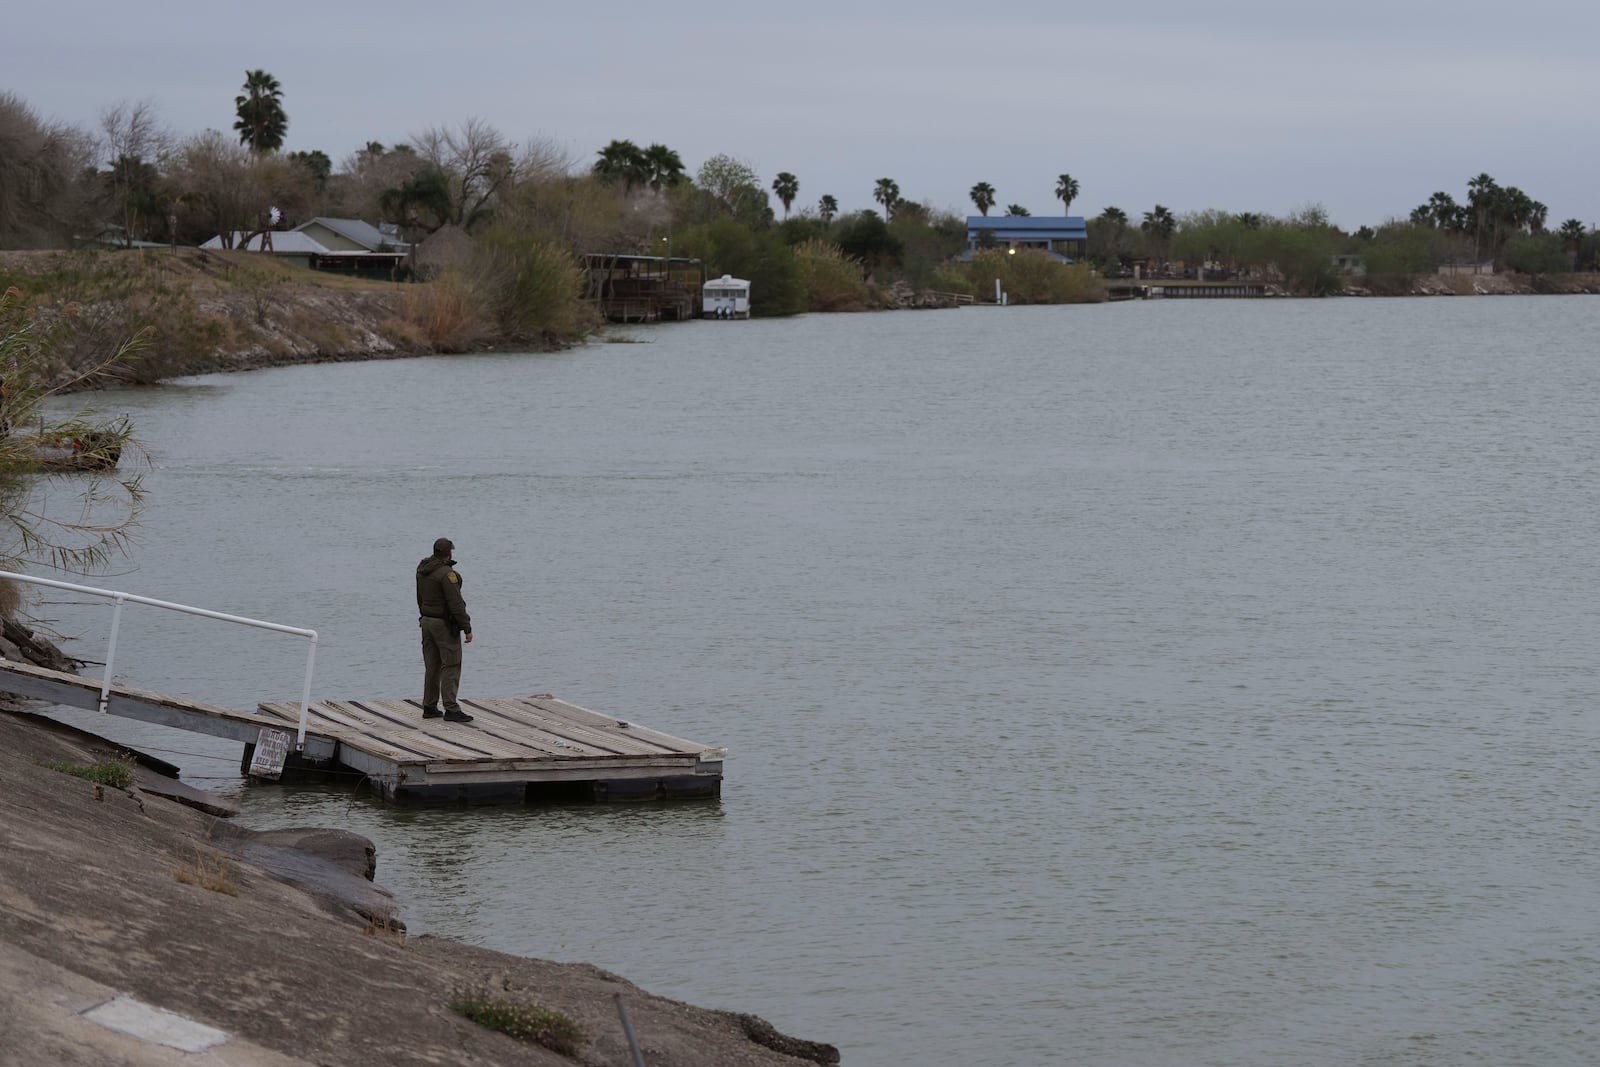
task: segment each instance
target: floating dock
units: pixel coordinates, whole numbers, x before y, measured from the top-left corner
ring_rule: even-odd
[[[274,778],[347,770],[363,774],[375,793],[390,801],[434,803],[512,803],[549,796],[631,801],[719,796],[726,749],[693,742],[569,703],[549,694],[461,701],[473,723],[421,718],[421,706],[410,700],[377,699],[322,701],[309,704],[303,746],[291,751],[300,722],[300,701],[262,703],[256,712],[246,712],[11,661],[0,661],[0,691],[243,742],[242,773]],[[275,758],[263,761],[260,756],[275,748]]]
[[[719,796],[725,749],[693,742],[575,705],[547,693],[528,696],[461,700],[461,708],[473,717],[471,724],[421,718],[421,704],[411,700],[354,700],[317,702],[308,708],[307,734],[339,739],[337,749],[326,761],[289,758],[284,772],[333,765],[362,772],[388,800],[517,801],[542,794],[587,794],[598,800],[640,800]],[[259,713],[282,731],[294,732],[300,719],[299,701],[261,703]],[[247,745],[244,763],[247,772],[255,746]]]

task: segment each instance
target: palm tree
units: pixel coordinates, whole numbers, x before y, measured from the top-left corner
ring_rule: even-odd
[[[1459,209],[1452,197],[1447,192],[1439,191],[1431,195],[1425,209],[1437,229],[1448,229],[1453,225],[1459,215]]]
[[[620,180],[626,193],[636,185],[644,184],[650,178],[644,152],[630,140],[614,140],[598,152],[599,158],[593,166],[592,171],[604,184],[611,185]]]
[[[1576,267],[1580,246],[1586,234],[1585,228],[1580,219],[1572,218],[1563,222],[1558,231],[1564,245],[1572,253],[1574,271]]]
[[[1016,204],[1008,204],[1005,209],[1005,215],[1009,217],[1030,217],[1030,212],[1026,207]]]
[[[1242,228],[1246,230],[1259,230],[1265,221],[1260,213],[1244,212],[1237,215],[1237,220]],[[1156,205],[1157,212],[1167,211],[1160,205]],[[1150,214],[1147,214],[1146,219],[1150,219]]]
[[[685,167],[677,152],[660,143],[654,143],[643,151],[640,162],[645,184],[658,193],[665,187],[675,186],[685,178]]]
[[[773,181],[772,189],[784,207],[785,219],[788,218],[791,205],[798,194],[799,186],[797,177],[789,172],[780,172]]]
[[[1068,174],[1064,173],[1058,176],[1058,180],[1055,190],[1055,196],[1064,202],[1064,215],[1069,215],[1071,202],[1077,198],[1080,190],[1079,183]]]
[[[879,178],[875,184],[874,199],[883,206],[886,221],[890,220],[894,208],[900,198],[899,188],[897,183],[888,178]]]
[[[1469,203],[1476,217],[1475,245],[1475,258],[1481,260],[1481,242],[1484,219],[1488,213],[1499,190],[1493,178],[1484,171],[1468,181]]]
[[[242,95],[236,97],[236,121],[233,128],[239,133],[240,144],[248,146],[252,152],[258,155],[281,148],[286,137],[288,118],[282,106],[282,90],[278,81],[265,70],[247,70]]]
[[[1169,209],[1157,203],[1151,211],[1145,213],[1140,229],[1150,235],[1159,258],[1165,261],[1165,246],[1175,230],[1177,222]]]
[[[824,224],[829,224],[838,211],[838,202],[832,194],[825,194],[820,198],[818,206],[819,214]]]
[[[1101,213],[1100,218],[1118,226],[1124,226],[1128,223],[1128,218],[1125,212],[1117,206],[1107,206]]]
[[[1527,222],[1530,232],[1536,234],[1544,232],[1548,214],[1548,206],[1535,200],[1530,202]]]
[[[996,203],[995,189],[988,182],[979,182],[973,186],[969,192],[969,196],[982,215],[986,217],[990,208]]]

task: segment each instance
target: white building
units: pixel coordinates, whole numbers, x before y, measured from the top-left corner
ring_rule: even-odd
[[[725,274],[719,278],[708,281],[702,287],[703,316],[708,318],[745,319],[750,318],[750,281]]]

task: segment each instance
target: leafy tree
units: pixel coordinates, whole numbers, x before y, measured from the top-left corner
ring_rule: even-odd
[[[1436,272],[1440,261],[1440,244],[1446,239],[1429,219],[1427,223],[1393,223],[1380,227],[1365,244],[1361,251],[1362,262],[1366,272],[1366,286],[1376,293],[1401,296],[1411,291],[1417,276]]]
[[[844,254],[860,262],[869,275],[879,268],[896,261],[900,250],[898,243],[890,231],[888,223],[871,210],[862,210],[840,220],[834,232],[835,239]]]
[[[996,196],[994,188],[988,182],[979,182],[974,185],[969,192],[969,196],[981,215],[987,217],[989,209],[996,204]]]
[[[895,267],[891,277],[908,283],[915,289],[933,288],[935,275],[939,268],[963,250],[966,245],[966,220],[946,213],[935,215],[925,204],[903,203],[887,227],[895,252]]]
[[[1127,238],[1128,218],[1126,212],[1115,206],[1107,206],[1098,216],[1087,223],[1089,258],[1099,263],[1107,271],[1120,274],[1122,265],[1131,252]]]
[[[408,231],[434,232],[451,221],[453,210],[449,178],[439,169],[430,167],[408,176],[399,186],[384,191],[379,200],[382,217]]]
[[[235,100],[237,118],[233,127],[239,134],[239,143],[248,147],[257,155],[280,149],[285,141],[288,127],[288,118],[282,106],[282,90],[278,81],[264,70],[251,70],[246,72],[243,91]]]
[[[1566,253],[1560,234],[1540,233],[1518,233],[1509,238],[1503,251],[1504,264],[1512,271],[1530,275],[1565,273],[1572,269],[1572,260]]]
[[[889,220],[900,199],[900,192],[898,184],[890,178],[879,178],[875,184],[874,199],[883,206],[885,223]]]
[[[675,243],[688,255],[700,258],[710,277],[726,273],[751,281],[752,314],[761,317],[781,316],[801,313],[807,308],[805,283],[793,251],[771,230],[756,231],[729,217],[720,217],[688,228],[675,236]]]
[[[1172,246],[1173,254],[1187,263],[1202,264],[1208,262],[1219,263],[1230,269],[1237,268],[1241,252],[1245,244],[1247,232],[1237,216],[1224,211],[1210,210],[1188,214],[1181,219]],[[1166,241],[1166,237],[1156,234],[1158,240]]]
[[[784,208],[785,219],[787,219],[791,205],[798,194],[799,186],[798,180],[795,175],[789,172],[780,172],[773,181],[772,188],[782,204]]]
[[[1268,274],[1276,275],[1288,290],[1302,295],[1321,296],[1336,291],[1341,285],[1334,259],[1339,240],[1337,230],[1328,223],[1326,213],[1320,206],[1305,208],[1286,219],[1269,221],[1255,231],[1250,231],[1242,255],[1245,261],[1258,265]]]
[[[1005,209],[1005,215],[1009,217],[1030,217],[1030,212],[1026,207],[1016,204],[1008,204]]]
[[[1064,173],[1059,175],[1055,190],[1055,197],[1063,201],[1064,207],[1064,215],[1070,215],[1070,206],[1072,201],[1077,198],[1080,190],[1079,183],[1068,174]]]
[[[770,224],[771,212],[768,197],[755,170],[749,163],[726,154],[717,154],[707,159],[696,174],[695,185],[710,197],[720,213],[750,225]]]
[[[836,198],[830,194],[825,194],[820,198],[818,207],[820,217],[825,224],[831,223],[838,212],[838,204]]]
[[[111,355],[55,389],[45,385],[45,372],[53,366],[55,349],[72,326],[69,319],[59,318],[46,327],[26,311],[20,291],[12,287],[0,295],[0,365],[5,377],[0,389],[7,432],[0,440],[0,530],[0,568],[15,570],[27,562],[81,574],[105,566],[114,555],[125,550],[142,505],[143,492],[140,475],[127,473],[132,461],[125,457],[116,473],[93,475],[80,504],[65,515],[49,511],[45,490],[52,477],[41,465],[41,441],[78,441],[107,454],[122,456],[133,448],[128,421],[95,422],[83,415],[65,419],[45,414],[44,401],[63,388],[94,380],[133,357],[146,341],[142,335],[118,346]]]

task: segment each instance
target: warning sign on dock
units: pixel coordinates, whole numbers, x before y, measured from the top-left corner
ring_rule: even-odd
[[[290,734],[269,728],[262,728],[259,733],[249,770],[249,775],[254,778],[275,780],[280,779],[292,738]]]

